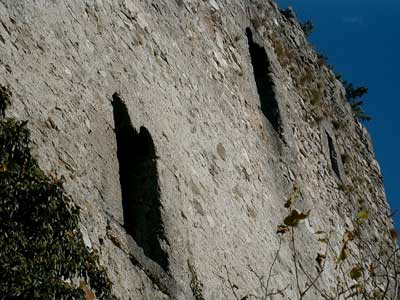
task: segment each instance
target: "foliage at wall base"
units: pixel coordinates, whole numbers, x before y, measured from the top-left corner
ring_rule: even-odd
[[[30,150],[30,135],[25,122],[17,121],[13,119],[4,119],[4,111],[10,103],[10,94],[6,88],[0,86],[0,228],[0,299],[8,300],[15,299],[85,299],[87,292],[82,286],[88,286],[96,295],[97,299],[114,299],[111,293],[111,283],[107,277],[105,270],[99,266],[98,256],[87,248],[84,243],[78,227],[79,223],[79,211],[65,194],[61,183],[50,178],[41,171],[36,161],[32,156]]]

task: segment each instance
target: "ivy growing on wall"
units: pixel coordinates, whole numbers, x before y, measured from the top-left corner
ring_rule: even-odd
[[[36,160],[32,157],[30,149],[30,134],[25,122],[3,117],[5,110],[11,102],[11,94],[7,88],[0,86],[0,246],[0,299],[94,299],[94,298],[107,300],[115,298],[111,295],[111,284],[104,269],[99,266],[99,259],[95,252],[88,249],[85,245],[78,227],[79,223],[79,209],[73,205],[64,191],[60,182],[50,178],[40,169]]]

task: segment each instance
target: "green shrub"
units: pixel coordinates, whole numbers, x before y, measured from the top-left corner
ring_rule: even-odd
[[[311,90],[311,92],[310,103],[314,106],[320,103],[323,95],[321,90],[317,88],[315,88]]]
[[[108,279],[104,269],[99,266],[97,255],[86,247],[78,227],[79,223],[79,211],[65,193],[60,182],[46,176],[40,169],[30,150],[30,135],[25,122],[8,119],[0,118],[0,276],[0,299],[6,300],[10,299],[85,299],[85,292],[89,287],[96,293],[97,299],[114,299],[111,295],[111,283]],[[4,110],[10,103],[10,93],[2,86],[0,90],[1,102],[0,113],[4,117]],[[77,286],[79,280],[82,286]]]
[[[317,53],[317,62],[319,67],[321,67],[326,64],[328,60],[327,56],[321,53]]]
[[[0,85],[0,117],[3,117],[4,119],[4,114],[6,109],[11,103],[11,93],[8,88],[4,87]]]

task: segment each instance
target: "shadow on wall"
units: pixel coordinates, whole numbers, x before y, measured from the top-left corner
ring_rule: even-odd
[[[261,108],[262,112],[269,121],[275,130],[280,136],[282,135],[281,120],[278,103],[273,88],[274,84],[271,77],[269,73],[270,67],[269,59],[266,52],[264,48],[254,42],[252,32],[250,28],[246,28],[246,33],[248,41],[249,50],[255,78],[257,90],[259,95]]]
[[[139,134],[132,125],[127,108],[117,93],[114,93],[112,101],[115,130],[117,145],[117,154],[119,163],[120,183],[121,184],[124,226],[127,232],[132,236],[139,246],[143,248],[145,255],[160,265],[164,270],[168,270],[168,255],[161,247],[160,241],[166,241],[162,222],[161,213],[160,191],[159,188],[155,145],[149,132],[145,127],[141,126]]]
[[[327,131],[325,131],[326,136],[328,141],[329,151],[329,155],[331,163],[332,168],[334,172],[339,179],[343,179],[342,178],[339,167],[338,159],[338,155],[335,149],[335,148],[332,137],[331,137]]]

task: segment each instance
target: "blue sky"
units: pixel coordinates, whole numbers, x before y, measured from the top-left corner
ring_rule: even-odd
[[[400,126],[400,99],[399,95],[400,81],[400,26],[397,21],[400,17],[400,0],[278,0],[279,8],[293,7],[299,19],[303,21],[310,19],[314,25],[314,30],[310,38],[317,51],[326,55],[329,63],[333,65],[336,72],[341,73],[345,79],[357,86],[365,86],[370,90],[364,98],[365,102],[364,108],[374,119],[366,124],[373,139],[375,151],[381,167],[384,178],[386,192],[392,211],[400,210],[400,142],[399,138]],[[400,230],[400,211],[394,216],[397,229]]]

